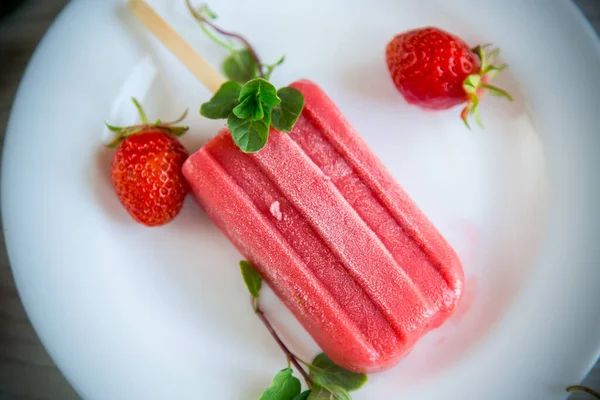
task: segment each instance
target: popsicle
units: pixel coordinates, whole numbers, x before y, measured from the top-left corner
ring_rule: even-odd
[[[224,129],[185,162],[183,172],[198,203],[241,253],[255,268],[327,355],[342,367],[358,372],[375,372],[394,366],[425,333],[443,323],[453,312],[461,296],[463,285],[463,271],[458,257],[443,237],[398,184],[345,118],[330,98],[313,81],[301,80],[291,84],[305,96],[305,108],[290,134],[271,131],[266,147],[257,153],[243,153],[234,143],[228,130]]]

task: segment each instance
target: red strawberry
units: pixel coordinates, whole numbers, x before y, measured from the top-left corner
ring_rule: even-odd
[[[172,126],[184,118],[185,114],[176,121],[169,123],[156,122],[151,125],[137,100],[133,99],[142,120],[140,125],[125,127],[106,126],[118,135],[108,146],[117,148],[113,158],[111,174],[114,188],[121,203],[132,217],[136,221],[147,226],[155,226],[162,225],[170,221],[180,212],[184,200],[189,190],[181,171],[182,166],[189,154],[176,137],[181,135],[189,128]]]
[[[404,32],[394,37],[386,46],[386,61],[392,78],[397,88],[408,102],[427,109],[440,110],[449,108],[463,103],[467,103],[460,116],[468,126],[468,116],[472,114],[481,126],[478,111],[479,101],[484,92],[513,99],[507,92],[489,83],[496,74],[507,66],[505,65],[497,66],[491,65],[499,53],[499,49],[494,50],[486,57],[484,46],[478,46],[472,49],[460,38],[435,27],[427,27]]]

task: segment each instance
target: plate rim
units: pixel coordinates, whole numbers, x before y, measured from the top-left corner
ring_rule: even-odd
[[[15,108],[19,106],[22,102],[23,92],[22,94],[23,83],[28,81],[29,77],[29,72],[36,64],[40,63],[39,54],[40,49],[47,45],[48,41],[53,40],[55,30],[75,7],[83,3],[82,1],[72,1],[65,6],[60,12],[37,45],[31,57],[23,74],[17,91],[13,99],[13,101],[7,122],[4,143],[6,143],[7,139],[16,133],[11,130],[11,126],[14,122],[13,117],[15,113]],[[52,347],[39,332],[38,325],[31,317],[29,301],[22,296],[22,286],[26,284],[19,275],[17,271],[18,267],[14,266],[12,260],[15,256],[10,254],[16,251],[14,246],[9,244],[10,240],[10,234],[7,230],[7,219],[3,217],[2,221],[5,238],[5,244],[9,260],[9,264],[15,278],[15,283],[18,291],[19,297],[23,303],[27,316],[40,340],[48,351],[54,362]],[[592,26],[581,10],[572,2],[568,2],[565,6],[569,8],[571,17],[576,18],[582,28],[589,37],[591,44],[594,48],[597,56],[600,57],[600,41]],[[4,148],[2,154],[2,202],[1,200],[2,215],[6,215],[5,210],[5,197],[9,196],[4,177],[8,173],[5,167],[7,157]],[[585,377],[594,366],[600,357],[600,337],[596,344],[592,360],[582,367],[582,378]],[[59,364],[55,362],[57,367],[78,393],[82,393],[75,382],[63,372],[63,370]]]

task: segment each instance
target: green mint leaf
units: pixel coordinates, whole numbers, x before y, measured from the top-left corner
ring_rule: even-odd
[[[233,109],[233,114],[239,118],[243,119],[250,118],[253,120],[260,120],[264,119],[265,114],[263,105],[260,101],[256,101],[256,99],[251,97],[246,97],[240,104]]]
[[[254,113],[254,109],[257,107],[257,103],[255,99],[251,97],[247,97],[242,101],[232,110],[234,115],[241,119],[245,119],[250,117]]]
[[[270,113],[266,112],[262,120],[253,120],[250,118],[242,119],[231,113],[228,119],[228,127],[237,146],[244,152],[249,153],[261,150],[267,142],[271,118]]]
[[[307,390],[297,395],[293,400],[307,400],[311,392],[311,390]]]
[[[210,101],[202,104],[200,110],[200,114],[205,117],[211,119],[223,119],[228,117],[231,113],[233,109],[237,106],[239,94],[241,90],[241,86],[237,82],[229,81],[223,84],[210,100]]]
[[[271,384],[262,394],[258,400],[293,400],[301,392],[301,386],[300,382],[296,377],[292,376],[292,368],[287,368],[278,372],[274,378]]]
[[[242,87],[238,101],[243,102],[247,98],[251,98],[256,99],[261,102],[268,108],[276,107],[281,101],[277,95],[276,88],[268,81],[262,78],[257,78],[248,82]]]
[[[325,353],[318,354],[309,367],[309,373],[313,380],[316,384],[325,387],[336,386],[348,391],[357,390],[366,383],[368,379],[366,375],[352,372],[344,369],[333,362]]]
[[[262,285],[262,279],[260,276],[249,262],[245,260],[241,260],[239,264],[241,273],[244,281],[250,293],[253,298],[259,298],[259,293],[261,289]]]
[[[312,390],[307,399],[308,400],[352,400],[350,395],[347,390],[340,387],[334,386],[330,386],[326,387],[318,385],[314,385]]]
[[[224,61],[222,67],[225,74],[228,79],[235,81],[241,84],[243,84],[257,77],[259,72],[259,67],[251,53],[248,49],[243,49],[234,51]]]
[[[272,116],[272,124],[275,129],[284,132],[290,132],[292,129],[301,113],[304,106],[304,97],[301,92],[294,88],[290,87],[283,87],[277,91],[277,95],[281,99],[281,103],[273,109]]]
[[[252,113],[251,118],[253,120],[261,120],[263,119],[265,114],[264,113],[263,106],[261,102],[258,102]]]

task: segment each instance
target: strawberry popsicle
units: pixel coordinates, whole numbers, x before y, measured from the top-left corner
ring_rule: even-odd
[[[330,98],[313,82],[302,80],[291,85],[302,92],[305,98],[304,110],[290,134],[272,131],[266,146],[259,152],[245,154],[235,145],[228,130],[224,129],[185,162],[183,172],[199,204],[244,256],[250,261],[276,294],[286,305],[327,355],[340,366],[356,372],[375,372],[394,366],[425,333],[441,324],[452,314],[462,293],[463,275],[461,264],[454,251],[398,184],[350,125]]]

